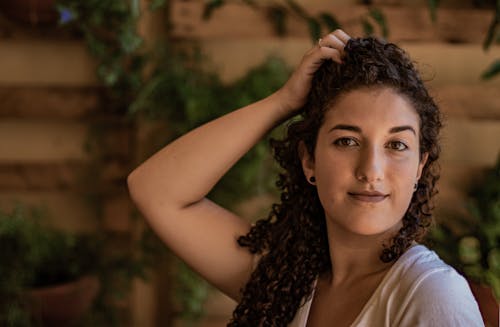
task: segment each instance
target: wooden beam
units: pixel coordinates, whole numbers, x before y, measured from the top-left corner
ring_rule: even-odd
[[[68,87],[93,86],[98,85],[97,78],[95,72],[95,62],[88,52],[83,41],[45,40],[30,39],[26,40],[8,40],[0,42],[0,85],[16,86],[20,85],[25,86],[29,85],[62,86]]]
[[[13,208],[20,204],[24,206],[34,206],[40,208],[46,209],[48,214],[47,218],[48,224],[65,230],[76,231],[95,231],[99,226],[99,220],[94,207],[89,202],[89,200],[80,194],[69,192],[66,190],[44,191],[16,191],[2,190],[0,193],[0,208],[4,211],[9,212]]]
[[[424,5],[418,6],[396,6],[384,5],[376,6],[384,13],[390,31],[389,40],[393,42],[409,41],[414,42],[441,42],[464,43],[478,43],[482,42],[493,16],[493,10],[481,9],[442,8],[438,9],[438,20],[434,24],[430,18],[429,9]],[[229,3],[215,11],[211,19],[204,21],[202,17],[204,2],[199,0],[184,1],[180,0],[172,1],[171,16],[174,37],[183,38],[214,39],[222,38],[231,39],[262,37],[276,38],[271,24],[265,14],[264,10],[254,10],[248,6],[238,3]],[[363,34],[360,19],[366,16],[369,7],[360,5],[333,5],[327,1],[309,3],[303,6],[312,15],[316,15],[321,12],[327,12],[335,16],[346,31],[355,36]],[[288,20],[288,37],[296,37],[309,38],[307,23],[293,15]]]
[[[50,121],[29,121],[17,119],[7,120],[4,119],[0,121],[0,162],[4,163],[33,162],[43,162],[73,160],[86,160],[90,157],[84,148],[87,140],[88,128],[85,124],[77,122],[67,122],[61,123]]]
[[[74,161],[87,161],[92,158],[94,148],[103,159],[116,159],[127,160],[131,152],[132,131],[127,124],[118,123],[104,123],[97,125],[94,130],[92,125],[83,122],[71,121],[40,120],[32,119],[5,119],[0,122],[0,163],[28,163]]]
[[[15,163],[6,163],[0,164],[0,189],[7,190],[71,190],[83,192],[88,190],[95,191],[99,185],[97,183],[119,184],[123,185],[128,174],[131,170],[129,163],[119,160],[110,160],[99,164],[99,180],[92,169],[87,162],[78,161],[51,162]]]
[[[433,43],[414,43],[408,42],[399,44],[417,64],[425,79],[434,87],[453,84],[471,85],[480,83],[480,74],[496,59],[500,57],[500,47],[493,47],[488,52],[484,52],[479,44],[468,44],[456,45]],[[204,51],[209,59],[205,61],[210,69],[216,70],[224,81],[230,82],[242,76],[251,68],[260,64],[270,55],[284,59],[291,67],[295,67],[300,61],[305,52],[311,47],[311,42],[306,38],[293,38],[275,39],[263,37],[254,39],[235,39],[230,41],[222,39],[203,40],[202,44]],[[497,77],[487,82],[482,82],[480,84],[500,87],[500,78]]]
[[[5,12],[0,12],[0,38],[2,42],[8,39],[59,39],[59,40],[64,39],[68,40],[75,39],[74,31],[59,25],[58,21],[53,24],[40,24],[34,25],[16,20],[6,16]]]
[[[445,85],[431,90],[431,94],[439,106],[445,117],[456,119],[493,120],[500,121],[500,104],[499,87],[496,85],[491,85],[486,82],[472,85]]]
[[[500,150],[500,143],[497,141],[500,140],[500,121],[477,120],[451,119],[447,119],[441,135],[442,145],[441,163],[445,164],[452,163],[473,166],[493,166],[497,160]]]
[[[57,87],[34,87],[30,86],[22,87],[12,87],[6,86],[0,88],[0,117],[56,118],[73,119],[83,118],[97,112],[99,108],[99,89],[90,87],[79,88]]]
[[[4,164],[0,165],[0,187],[4,190],[36,190],[59,189],[67,189],[79,184],[84,180],[86,165],[81,162],[65,162],[61,163],[49,163],[27,164]]]

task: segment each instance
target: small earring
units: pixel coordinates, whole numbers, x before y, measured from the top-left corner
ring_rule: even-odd
[[[416,182],[414,185],[414,191],[416,191],[418,187],[418,185]]]
[[[314,184],[316,181],[315,177],[313,176],[312,175],[309,179],[309,182],[312,184]]]

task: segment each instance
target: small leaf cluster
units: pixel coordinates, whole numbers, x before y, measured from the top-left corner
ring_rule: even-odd
[[[144,41],[137,31],[137,24],[140,14],[140,0],[123,1],[107,0],[88,0],[84,1],[74,0],[57,0],[57,7],[60,14],[60,22],[63,27],[81,35],[86,42],[88,50],[97,60],[96,74],[106,88],[106,95],[110,98],[109,105],[113,106],[112,110],[124,112],[127,103],[131,101],[143,82],[143,76],[142,71],[147,60],[144,53],[140,51]],[[163,5],[164,1],[155,0],[150,5],[151,9],[155,9]]]

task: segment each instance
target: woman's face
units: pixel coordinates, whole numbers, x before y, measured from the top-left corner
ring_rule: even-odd
[[[390,88],[382,88],[365,88],[351,91],[342,96],[325,115],[324,122],[319,131],[314,155],[311,159],[306,152],[302,159],[305,174],[307,178],[314,176],[320,200],[324,209],[328,225],[360,235],[375,235],[390,231],[395,228],[399,229],[401,221],[409,205],[414,189],[414,185],[419,179],[428,154],[419,157],[419,116],[409,102]]]

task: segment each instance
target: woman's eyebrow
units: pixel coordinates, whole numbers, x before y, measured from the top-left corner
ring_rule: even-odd
[[[402,125],[404,126],[399,126],[393,127],[388,131],[391,133],[396,133],[408,130],[409,131],[411,131],[416,137],[416,132],[414,128],[412,126],[408,125]]]
[[[334,130],[346,130],[355,132],[360,133],[362,132],[361,128],[357,126],[351,125],[342,124],[338,124],[331,128],[328,132],[329,133]]]
[[[334,130],[346,130],[356,132],[361,134],[362,133],[362,129],[360,127],[353,125],[342,124],[338,124],[331,128],[328,132],[329,133]],[[392,127],[389,131],[389,133],[393,134],[394,133],[398,133],[406,130],[411,131],[416,137],[416,132],[414,128],[412,126],[408,125],[401,125],[403,126],[398,126]]]

